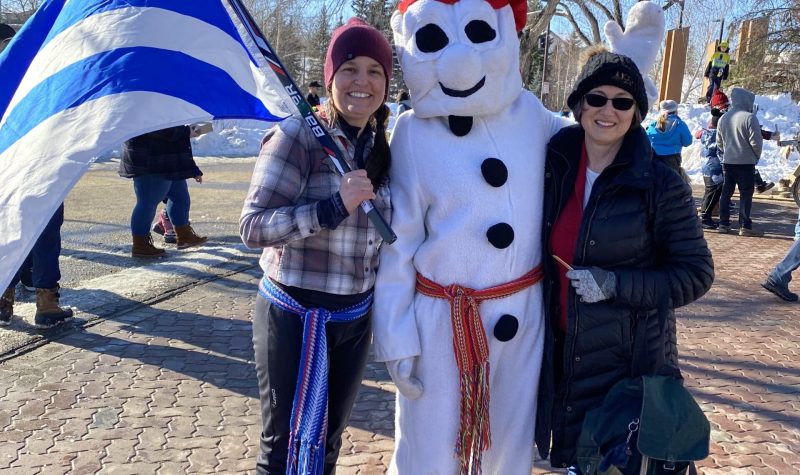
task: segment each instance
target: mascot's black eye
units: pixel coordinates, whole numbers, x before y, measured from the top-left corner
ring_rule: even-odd
[[[468,38],[474,43],[482,43],[494,40],[496,36],[495,30],[487,23],[481,20],[473,20],[466,25],[465,32]]]
[[[416,44],[419,50],[425,53],[430,53],[438,51],[447,46],[448,42],[448,38],[444,31],[438,26],[434,24],[427,24],[418,30],[415,35]]]

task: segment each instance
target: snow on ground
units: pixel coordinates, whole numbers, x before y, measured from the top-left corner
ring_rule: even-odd
[[[261,141],[267,131],[275,123],[262,121],[241,119],[235,120],[213,120],[213,131],[192,140],[192,147],[194,155],[200,157],[206,156],[221,157],[250,157],[258,155]]]
[[[252,120],[219,120],[213,122],[214,131],[193,140],[193,150],[196,157],[253,157],[258,155],[261,140],[266,132],[274,123]],[[758,117],[763,127],[768,130],[781,132],[781,140],[789,140],[800,134],[800,104],[793,102],[788,94],[757,96],[756,101],[759,107]],[[794,151],[787,162],[779,154],[779,148],[776,141],[764,141],[764,149],[758,167],[765,180],[776,182],[781,178],[791,175],[800,162],[800,153]],[[687,124],[692,133],[706,125],[710,118],[710,109],[708,105],[692,104],[679,104],[679,115]],[[683,167],[695,183],[702,184],[701,161],[701,145],[696,139],[691,146],[683,149]],[[388,103],[392,113],[389,123],[389,131],[394,127],[396,104]],[[642,124],[645,126],[656,117],[656,112],[651,112]],[[105,154],[102,158],[119,157],[119,149]]]

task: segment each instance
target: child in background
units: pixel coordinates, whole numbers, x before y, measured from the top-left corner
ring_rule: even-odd
[[[703,148],[703,153],[704,161],[702,167],[703,177],[705,188],[701,209],[701,224],[704,229],[709,229],[713,230],[718,228],[718,224],[712,220],[712,212],[719,202],[722,190],[723,180],[723,172],[718,150],[716,144],[717,123],[723,113],[718,109],[712,107],[711,114],[711,119],[707,127],[699,130],[695,133],[695,137],[701,141]]]

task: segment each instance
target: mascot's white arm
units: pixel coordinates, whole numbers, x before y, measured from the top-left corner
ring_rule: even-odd
[[[413,114],[407,112],[398,119],[391,139],[392,163],[390,170],[391,197],[393,210],[392,226],[398,237],[396,243],[382,246],[380,264],[375,287],[375,296],[373,316],[373,335],[377,361],[386,361],[390,375],[401,393],[409,399],[415,399],[422,394],[422,384],[412,376],[416,356],[422,354],[414,307],[414,299],[416,292],[416,269],[412,258],[427,235],[424,227],[426,207],[424,193],[420,187],[414,160],[414,149],[409,143],[408,123]]]
[[[630,57],[638,67],[644,79],[646,91],[650,104],[654,103],[658,97],[658,91],[654,83],[649,77],[649,72],[654,64],[664,38],[665,30],[665,22],[663,10],[658,4],[650,1],[639,1],[631,9],[627,17],[624,33],[618,23],[611,21],[606,23],[604,29],[609,45],[609,51]]]

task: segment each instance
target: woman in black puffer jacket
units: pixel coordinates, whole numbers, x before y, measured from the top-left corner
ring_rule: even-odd
[[[546,165],[543,232],[545,279],[544,296],[547,324],[536,426],[536,443],[543,458],[549,456],[554,468],[575,465],[576,444],[586,412],[601,405],[608,390],[618,381],[630,375],[633,363],[633,337],[637,324],[646,324],[648,359],[646,373],[664,372],[667,367],[677,368],[676,331],[673,309],[693,302],[709,289],[713,280],[713,263],[696,216],[691,190],[673,170],[653,161],[650,143],[640,124],[649,104],[640,72],[628,57],[603,51],[589,58],[568,101],[579,124],[561,130],[549,143]],[[560,264],[552,255],[566,261]]]

